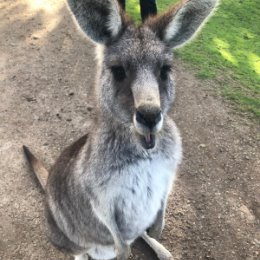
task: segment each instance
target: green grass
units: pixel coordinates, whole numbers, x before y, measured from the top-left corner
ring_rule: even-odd
[[[194,68],[197,76],[201,79],[216,79],[222,94],[229,99],[235,102],[240,110],[251,113],[260,118],[260,17],[260,0],[222,0],[218,10],[195,40],[181,49],[177,50],[177,54]],[[127,11],[136,21],[140,22],[140,14],[138,0],[127,0]],[[157,0],[160,13],[172,4],[179,1],[173,0]]]

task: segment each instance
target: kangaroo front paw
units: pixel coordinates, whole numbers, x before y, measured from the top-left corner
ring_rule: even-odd
[[[126,245],[125,245],[119,249],[118,252],[117,256],[117,260],[127,260],[129,257],[131,253],[131,251],[130,246]]]

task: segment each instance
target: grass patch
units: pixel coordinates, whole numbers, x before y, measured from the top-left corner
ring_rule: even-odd
[[[222,0],[218,10],[196,39],[192,43],[177,51],[178,56],[192,65],[195,69],[197,77],[203,79],[219,79],[221,91],[225,97],[235,102],[242,111],[250,112],[260,118],[260,21],[259,17],[260,11],[260,1],[252,0]],[[140,15],[139,1],[135,0],[127,0],[127,11],[137,22],[141,22]],[[160,13],[178,0],[158,0],[158,8]]]

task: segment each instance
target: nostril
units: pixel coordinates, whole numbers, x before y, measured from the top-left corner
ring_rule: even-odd
[[[146,121],[145,117],[142,113],[137,110],[136,113],[136,120],[140,123],[146,125]]]
[[[148,108],[150,109],[144,108],[139,108],[136,112],[136,118],[137,122],[146,126],[150,128],[153,128],[159,121],[160,123],[161,117],[161,113],[160,109],[156,108]]]
[[[161,115],[161,110],[158,114],[156,114],[155,119],[155,123],[156,125],[159,121],[160,122],[162,116]]]

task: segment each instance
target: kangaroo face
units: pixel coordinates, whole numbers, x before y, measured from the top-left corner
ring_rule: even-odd
[[[168,111],[174,99],[174,85],[172,73],[172,50],[163,43],[149,28],[144,26],[139,28],[129,27],[118,41],[115,42],[105,48],[101,74],[102,97],[105,97],[103,101],[112,114],[114,118],[134,129],[135,133],[139,135],[141,143],[145,149],[149,149],[154,147],[156,134],[162,129],[164,116]]]

